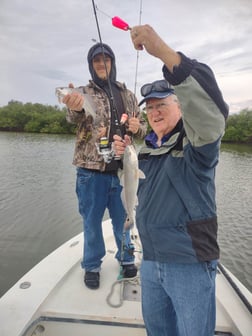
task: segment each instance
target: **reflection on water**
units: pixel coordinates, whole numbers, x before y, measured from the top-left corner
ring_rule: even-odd
[[[231,152],[235,154],[242,155],[242,154],[247,155],[245,154],[251,155],[252,153],[252,144],[236,144],[222,143],[221,147],[222,153],[223,151],[227,152]]]
[[[74,136],[55,135],[23,134],[0,132],[0,174],[1,178],[0,193],[0,296],[34,265],[61,244],[82,230],[81,218],[78,213],[77,202],[75,194],[75,168],[71,165],[74,146]],[[251,244],[252,230],[251,226],[252,218],[251,207],[252,185],[252,146],[229,145],[223,144],[216,178],[219,225],[219,241],[221,248],[221,261],[247,286],[252,290],[252,261]]]

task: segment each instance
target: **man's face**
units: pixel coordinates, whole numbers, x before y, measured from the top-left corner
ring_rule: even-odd
[[[111,69],[111,58],[107,55],[105,53],[105,60],[102,53],[101,54],[97,54],[93,59],[92,62],[93,68],[99,78],[104,80],[107,79],[106,67],[109,76]],[[106,66],[105,68],[105,64],[106,62]]]
[[[161,99],[154,98],[150,99],[146,103],[146,111],[149,123],[151,127],[160,139],[165,135],[172,131],[181,117],[181,111],[178,103],[175,96],[172,95],[168,97]]]

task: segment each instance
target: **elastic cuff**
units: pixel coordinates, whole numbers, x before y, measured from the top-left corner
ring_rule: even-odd
[[[80,113],[84,112],[84,109],[80,110],[82,111],[71,110],[70,108],[70,111],[76,113]]]
[[[173,72],[171,73],[165,65],[164,65],[162,69],[164,77],[170,84],[174,85],[178,85],[186,79],[191,73],[193,68],[196,61],[191,59],[187,57],[182,53],[178,52],[180,54],[181,58],[181,62],[178,67],[177,65],[173,67]]]

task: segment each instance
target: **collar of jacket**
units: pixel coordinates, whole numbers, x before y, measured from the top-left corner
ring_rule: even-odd
[[[88,86],[94,88],[101,90],[102,88],[102,87],[96,84],[93,80],[89,80],[89,82]],[[122,90],[126,89],[126,87],[125,83],[123,83],[116,81],[114,84],[119,88]]]
[[[139,154],[141,159],[141,155],[161,155],[169,153],[170,151],[175,149],[180,150],[184,149],[183,148],[183,138],[185,137],[185,133],[182,120],[181,118],[175,127],[172,132],[169,133],[169,136],[163,137],[164,141],[160,147],[154,147],[152,143],[147,138],[145,142],[146,146],[142,147]]]
[[[161,144],[163,144],[167,142],[172,135],[178,132],[180,132],[183,127],[183,124],[182,117],[177,123],[173,130],[167,134],[163,136],[161,140]],[[158,148],[156,144],[157,140],[157,136],[155,132],[153,130],[145,137],[145,141],[148,147]]]

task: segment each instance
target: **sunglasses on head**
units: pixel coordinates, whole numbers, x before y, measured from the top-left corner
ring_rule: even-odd
[[[152,83],[148,83],[142,86],[141,90],[141,94],[144,98],[145,97],[150,94],[150,93],[154,91],[159,92],[164,92],[168,90],[172,90],[172,89],[169,83],[165,80],[157,80]]]

